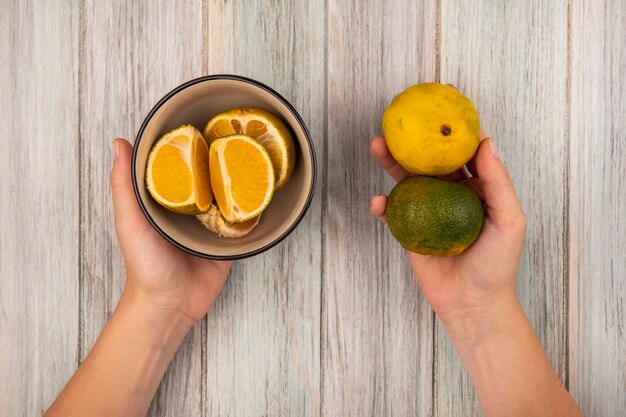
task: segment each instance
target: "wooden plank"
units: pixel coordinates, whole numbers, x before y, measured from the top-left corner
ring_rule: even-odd
[[[324,416],[432,415],[432,312],[420,293],[404,253],[385,227],[378,223],[369,212],[369,197],[392,190],[393,182],[369,155],[369,144],[372,137],[380,133],[382,113],[393,97],[409,85],[436,79],[436,1],[425,2],[330,0],[329,5],[328,76],[328,124],[327,189],[324,196],[326,207],[324,262],[326,272],[324,290],[323,379]]]
[[[125,274],[115,235],[109,181],[111,163],[111,139],[121,136],[132,140],[147,112],[164,94],[179,84],[202,74],[203,35],[202,0],[178,0],[165,7],[157,7],[144,2],[128,2],[119,0],[109,2],[90,2],[84,5],[84,19],[81,81],[82,101],[81,113],[82,173],[82,248],[81,359],[86,356],[118,301],[123,285]],[[167,371],[149,414],[154,415],[199,415],[202,410],[202,326],[197,326],[189,335]]]
[[[321,214],[320,193],[325,173],[319,171],[317,195],[306,216],[295,231],[285,241],[264,254],[236,263],[224,290],[209,317],[207,335],[207,400],[209,416],[320,416],[320,378]],[[261,0],[240,2],[211,0],[208,4],[207,33],[209,55],[208,66],[210,73],[234,73],[250,77],[270,85],[286,97],[299,111],[311,131],[319,158],[324,154],[325,133],[325,4],[323,0],[308,2],[275,1],[269,3]]]
[[[567,41],[567,0],[551,1],[534,0],[525,2],[461,2],[443,1],[441,16],[441,81],[457,84],[477,105],[485,131],[494,137],[503,160],[510,172],[529,221],[525,248],[518,277],[518,291],[522,304],[560,377],[566,380],[566,314],[564,290],[566,247],[567,156],[566,113]],[[442,325],[438,321],[436,333],[436,389],[437,415],[446,416],[480,415],[480,409],[468,376]]]
[[[572,5],[571,26],[571,48],[570,197],[569,201],[570,255],[569,259],[570,277],[569,351],[570,377],[570,390],[586,416],[622,416],[626,407],[626,246],[626,181],[624,177],[626,161],[626,61],[626,4],[620,0],[573,0]]]
[[[1,1],[0,26],[0,121],[3,131],[0,144],[0,416],[41,415],[54,399],[74,370],[77,361],[78,319],[78,227],[79,205],[78,154],[78,34],[79,16],[76,1]]]

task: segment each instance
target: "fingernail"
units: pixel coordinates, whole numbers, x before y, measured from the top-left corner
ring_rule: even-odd
[[[113,141],[112,142],[112,151],[114,159],[115,159],[118,157],[119,153],[119,145],[116,139]]]
[[[498,158],[498,155],[496,146],[495,142],[492,138],[488,138],[488,145],[493,157]]]

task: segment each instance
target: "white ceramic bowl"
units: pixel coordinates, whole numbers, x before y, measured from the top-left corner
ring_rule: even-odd
[[[136,137],[133,154],[132,175],[135,193],[142,210],[153,227],[167,240],[184,251],[204,258],[224,260],[244,258],[258,254],[274,246],[292,232],[304,216],[311,202],[314,193],[316,178],[316,162],[314,148],[307,128],[302,119],[292,105],[273,89],[254,80],[234,75],[211,75],[189,81],[172,90],[155,105],[144,120]],[[192,124],[202,131],[207,122],[214,116],[224,111],[239,107],[255,107],[267,110],[282,119],[291,131],[296,149],[296,161],[293,173],[287,184],[275,194],[269,206],[264,212],[258,225],[247,237],[236,239],[223,238],[205,229],[195,217],[173,213],[157,204],[150,195],[145,184],[146,165],[150,149],[162,135],[183,124]]]

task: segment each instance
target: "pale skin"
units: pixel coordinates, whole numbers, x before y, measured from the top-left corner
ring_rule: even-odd
[[[113,144],[115,160],[111,176],[116,232],[126,269],[126,284],[118,305],[92,350],[44,416],[144,416],[168,365],[188,332],[207,313],[225,283],[232,263],[206,260],[182,252],[163,239],[146,220],[134,196],[130,175],[132,147],[126,140],[116,139]]]
[[[516,273],[524,240],[526,220],[504,165],[490,150],[496,146],[491,139],[484,139],[470,167],[478,176],[466,182],[484,199],[486,210],[485,226],[477,242],[464,253],[455,257],[439,258],[410,253],[411,264],[424,295],[447,328],[470,374],[486,416],[581,416],[576,405],[560,382],[520,305],[515,292]],[[144,416],[168,365],[188,332],[210,309],[224,284],[230,269],[231,263],[204,260],[182,252],[164,240],[147,222],[134,197],[130,174],[132,147],[126,140],[116,139],[113,144],[115,160],[111,175],[116,231],[126,269],[126,284],[118,305],[92,350],[44,416]],[[409,175],[392,158],[382,137],[372,140],[371,153],[397,181]],[[375,196],[371,202],[372,214],[385,223],[386,196]],[[447,180],[465,180],[461,172],[448,176]]]
[[[444,324],[468,371],[486,417],[507,416],[581,416],[580,411],[554,371],[516,295],[516,277],[524,240],[527,221],[506,168],[498,157],[495,142],[481,131],[482,140],[475,156],[467,165],[473,177],[469,178],[461,171],[447,175],[442,179],[461,182],[471,187],[482,198],[486,212],[484,225],[478,240],[460,255],[449,257],[428,256],[410,252],[409,257],[416,278],[426,299]],[[372,155],[397,182],[411,175],[392,158],[384,138],[379,136],[372,140],[370,150]],[[386,223],[385,212],[387,197],[379,194],[371,199],[371,211],[381,222]]]

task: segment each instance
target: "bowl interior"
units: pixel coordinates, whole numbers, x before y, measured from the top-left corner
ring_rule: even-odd
[[[227,257],[233,258],[253,255],[267,248],[290,232],[308,208],[314,180],[314,161],[313,150],[298,116],[276,96],[269,91],[247,80],[214,78],[199,81],[182,88],[163,103],[152,115],[136,142],[133,174],[136,180],[138,194],[147,214],[159,232],[174,241],[184,249],[203,256],[219,258]],[[237,107],[256,107],[269,111],[283,120],[291,131],[296,149],[296,162],[292,177],[282,189],[275,193],[270,205],[264,212],[258,225],[247,237],[236,239],[223,238],[205,229],[195,217],[173,213],[158,205],[151,197],[145,186],[145,170],[149,152],[153,144],[165,133],[183,124],[192,124],[202,131],[207,122],[218,113]]]

